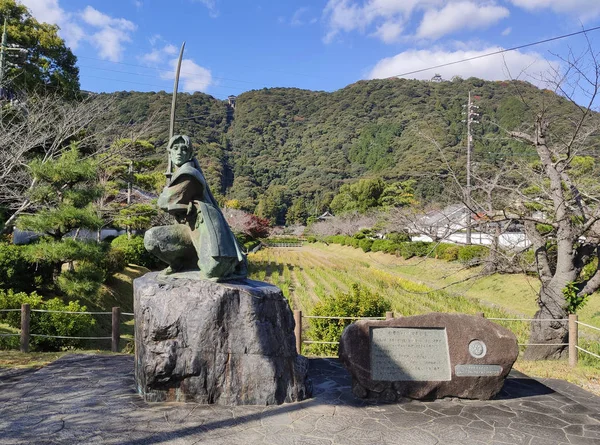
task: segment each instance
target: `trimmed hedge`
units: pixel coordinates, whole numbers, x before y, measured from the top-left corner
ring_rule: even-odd
[[[448,261],[459,261],[464,264],[469,265],[478,265],[489,253],[489,247],[478,245],[471,245],[465,246],[447,243],[439,243],[418,241],[414,242],[399,242],[389,239],[375,239],[365,238],[361,232],[357,237],[338,235],[323,238],[324,242],[359,248],[366,252],[382,252],[403,257],[405,260],[413,257],[429,257],[441,259]]]

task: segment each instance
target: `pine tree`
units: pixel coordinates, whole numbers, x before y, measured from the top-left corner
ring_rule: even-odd
[[[103,255],[102,247],[98,244],[77,239],[80,229],[95,230],[103,224],[97,213],[92,202],[102,193],[100,187],[96,185],[97,164],[93,159],[82,157],[76,145],[72,144],[70,149],[54,160],[48,161],[34,160],[29,166],[35,180],[28,197],[32,203],[32,211],[19,217],[17,224],[18,229],[32,231],[42,235],[39,241],[29,246],[28,251],[31,260],[52,265],[54,271],[53,278],[55,287],[69,297],[93,296],[105,278],[100,263]],[[62,270],[65,264],[69,264],[68,270]]]

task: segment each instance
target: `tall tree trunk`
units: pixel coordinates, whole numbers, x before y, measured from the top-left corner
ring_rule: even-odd
[[[559,344],[568,342],[568,325],[566,321],[559,321],[557,320],[568,318],[568,314],[565,308],[565,298],[562,292],[568,281],[556,277],[541,287],[538,299],[538,304],[539,308],[534,317],[535,320],[545,320],[543,321],[532,321],[529,342],[534,346],[528,346],[524,355],[524,359],[529,360],[539,360],[558,359],[564,357],[567,351],[567,346],[556,346]],[[535,344],[550,344],[547,346],[539,346]],[[545,321],[547,320],[556,320],[558,321]]]

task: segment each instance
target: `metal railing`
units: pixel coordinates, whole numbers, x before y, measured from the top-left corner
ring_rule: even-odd
[[[120,330],[120,316],[133,316],[133,313],[121,312],[121,307],[113,307],[111,312],[75,311],[60,311],[37,309],[31,309],[29,304],[22,304],[21,309],[0,309],[0,312],[14,312],[21,311],[20,333],[8,334],[0,334],[0,337],[20,337],[20,350],[23,352],[29,352],[29,341],[31,337],[65,339],[90,340],[111,340],[111,352],[119,352],[119,344],[121,339]],[[31,312],[46,313],[75,314],[100,315],[112,315],[111,326],[111,336],[98,337],[96,336],[65,336],[30,333],[31,316]]]

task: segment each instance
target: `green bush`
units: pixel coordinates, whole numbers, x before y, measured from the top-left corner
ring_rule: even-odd
[[[120,272],[127,266],[128,262],[124,251],[120,249],[113,248],[109,243],[106,247],[105,255],[101,261],[101,268],[105,272],[107,276],[111,276],[116,273]]]
[[[416,242],[404,242],[399,244],[399,252],[401,256],[405,259],[409,259],[415,256],[420,257],[424,257],[432,254],[432,243],[428,242],[418,241]]]
[[[381,296],[366,289],[356,283],[351,286],[350,292],[345,293],[339,292],[318,303],[314,308],[313,315],[320,316],[361,317],[372,317],[385,316],[385,312],[391,310],[391,304]],[[309,339],[315,341],[339,341],[344,328],[350,324],[350,320],[328,319],[311,319],[311,325],[307,333]],[[319,355],[337,355],[337,345],[331,345],[311,344],[308,349],[310,354]]]
[[[447,243],[439,243],[436,247],[434,252],[436,257],[448,261],[455,261],[458,259],[458,255],[460,247],[456,245]]]
[[[458,253],[458,260],[462,263],[468,265],[477,265],[487,256],[489,252],[489,248],[484,246],[476,245],[472,245],[468,246],[460,246]]]
[[[371,251],[371,248],[374,242],[374,240],[366,238],[365,239],[361,239],[359,242],[359,246],[365,253]]]
[[[88,314],[76,314],[40,312],[31,311],[30,330],[31,334],[55,336],[68,336],[75,337],[88,336],[91,329],[95,324],[94,318]],[[65,303],[58,298],[43,300],[41,296],[34,293],[15,292],[11,289],[7,290],[0,289],[0,309],[20,309],[22,304],[28,303],[31,309],[39,309],[53,311],[84,312],[88,309],[77,301]],[[80,346],[83,342],[77,339],[57,339],[32,336],[30,340],[30,346],[33,350],[46,351],[52,351]],[[20,312],[0,312],[0,320],[6,323],[13,328],[20,328]]]
[[[403,242],[410,242],[411,240],[409,235],[405,233],[393,232],[386,235],[386,239],[392,242],[397,244]]]
[[[33,262],[29,260],[26,254],[27,246],[20,246],[7,243],[0,243],[0,287],[6,289],[11,288],[18,292],[32,292],[38,287],[52,282],[52,268],[45,264]]]
[[[144,246],[143,237],[141,236],[133,236],[129,238],[125,235],[120,235],[112,241],[111,246],[115,249],[121,250],[127,263],[145,267],[152,269],[159,269],[165,266],[160,260],[146,250]]]

